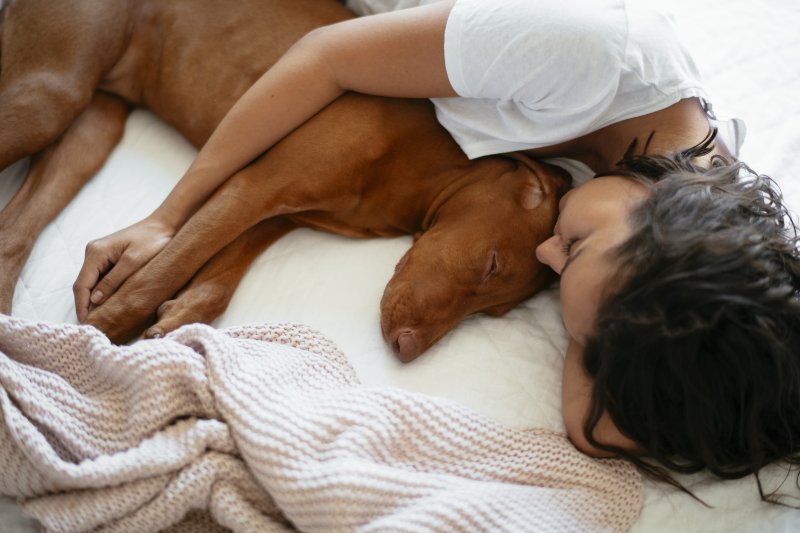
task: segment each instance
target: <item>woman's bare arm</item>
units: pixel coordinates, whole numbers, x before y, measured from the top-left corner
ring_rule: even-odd
[[[220,184],[346,91],[353,91],[384,96],[413,97],[456,96],[447,78],[444,62],[444,29],[453,1],[444,1],[430,5],[350,20],[313,31],[295,45],[244,94],[223,119],[182,179],[155,213],[177,230]]]

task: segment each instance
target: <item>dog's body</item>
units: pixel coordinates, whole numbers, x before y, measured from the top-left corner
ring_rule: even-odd
[[[404,361],[416,357],[467,315],[479,311],[502,314],[552,279],[534,257],[534,247],[551,234],[559,197],[569,181],[564,173],[521,156],[485,158],[470,162],[436,121],[430,102],[346,94],[225,183],[185,225],[161,253],[127,281],[106,303],[91,312],[88,319],[118,341],[136,337],[152,320],[158,307],[159,322],[147,334],[161,334],[189,321],[210,321],[223,311],[243,272],[259,252],[298,224],[357,237],[415,234],[419,236],[388,285],[382,301],[382,329]],[[8,313],[14,284],[37,235],[99,168],[120,137],[130,106],[143,105],[171,124],[196,146],[201,146],[236,99],[296,40],[313,28],[353,16],[334,0],[242,0],[231,4],[210,0],[15,0],[4,11],[0,57],[0,169],[25,156],[34,155],[26,183],[0,215],[0,306]],[[191,280],[177,299],[168,301]]]

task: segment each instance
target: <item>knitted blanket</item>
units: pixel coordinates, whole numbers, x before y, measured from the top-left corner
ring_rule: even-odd
[[[115,346],[90,327],[29,322],[0,315],[0,493],[17,497],[27,511],[51,531],[213,531],[227,528],[237,531],[623,531],[631,525],[642,505],[641,480],[633,467],[619,460],[593,460],[576,451],[561,433],[507,428],[451,402],[401,390],[361,386],[346,359],[332,343],[305,327],[285,324],[218,330],[200,324],[184,327],[163,339],[141,341],[131,346]]]

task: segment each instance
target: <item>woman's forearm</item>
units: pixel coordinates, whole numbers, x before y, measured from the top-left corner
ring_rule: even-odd
[[[207,141],[186,173],[153,215],[176,229],[180,227],[226,179],[248,164],[344,92],[320,55],[315,53],[315,44],[302,42],[293,48],[255,83],[233,106]]]
[[[447,78],[443,56],[443,30],[453,1],[446,0],[438,4],[346,21],[312,32],[297,43],[240,98],[219,124],[187,172],[152,216],[177,231],[224,181],[294,130],[348,89],[375,95],[419,97],[451,96],[455,94]]]

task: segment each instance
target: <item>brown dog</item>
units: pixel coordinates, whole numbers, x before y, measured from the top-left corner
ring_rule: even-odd
[[[547,270],[536,261],[533,248],[551,233],[559,197],[569,181],[564,171],[517,156],[468,160],[436,121],[429,101],[389,99],[350,94],[343,96],[231,179],[194,215],[160,254],[133,276],[106,303],[91,312],[87,321],[101,328],[116,342],[133,338],[152,322],[158,308],[159,321],[147,334],[158,335],[190,321],[210,321],[223,311],[245,268],[259,252],[298,224],[358,237],[416,234],[418,238],[388,284],[381,304],[383,333],[405,361],[415,358],[469,314],[482,311],[500,315],[551,281]],[[171,123],[196,146],[201,146],[236,98],[297,39],[315,27],[353,16],[334,0],[244,0],[230,4],[212,0],[110,0],[102,3],[79,0],[15,0],[5,9],[0,54],[0,169],[27,155],[34,155],[26,183],[0,216],[1,306],[8,312],[15,280],[39,232],[102,164],[119,138],[130,105],[143,105]],[[192,279],[176,300],[166,301]]]

